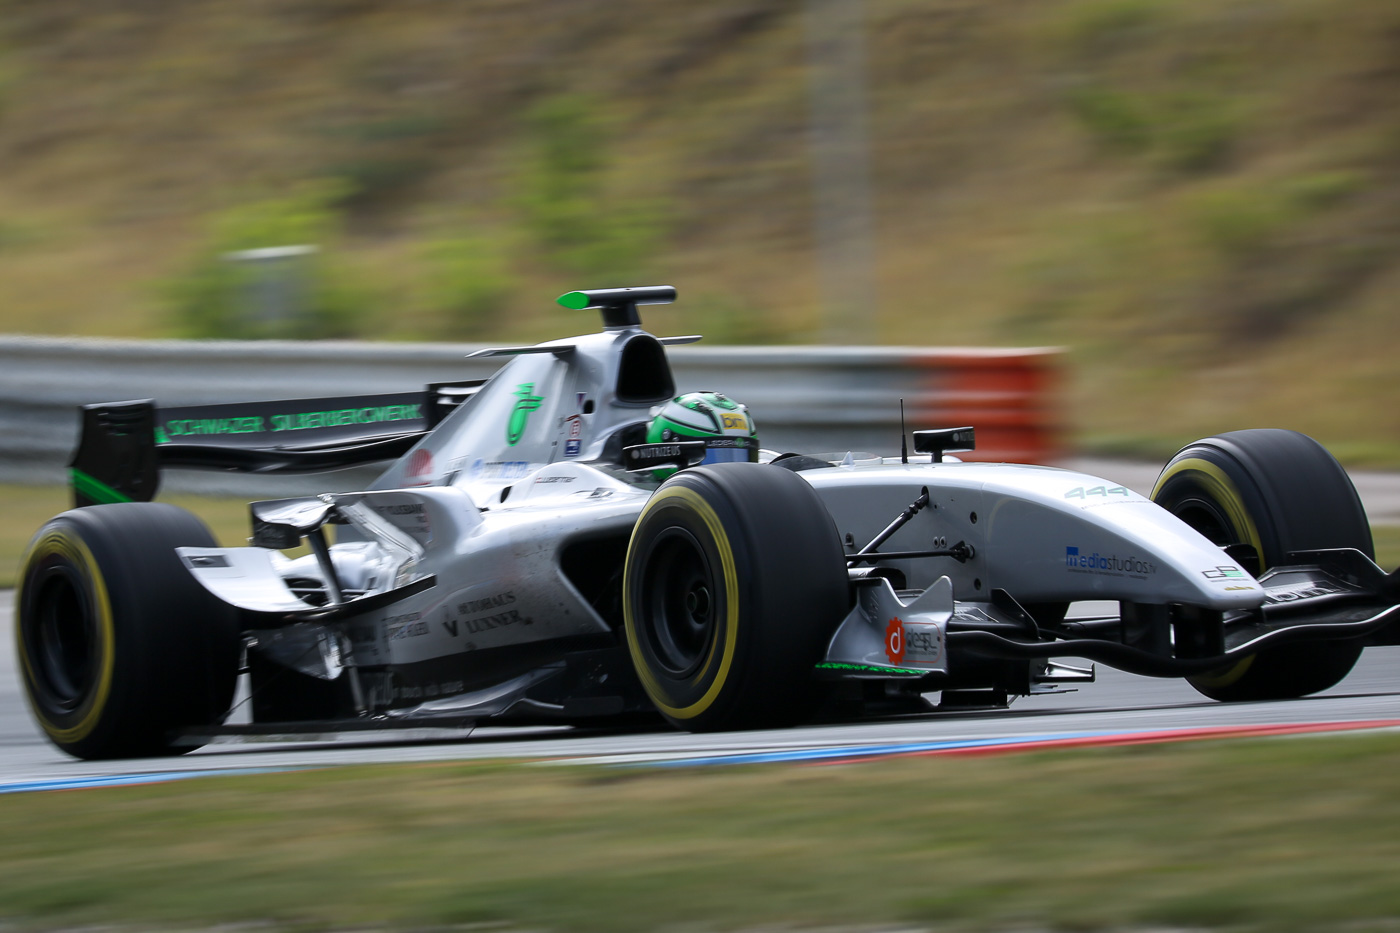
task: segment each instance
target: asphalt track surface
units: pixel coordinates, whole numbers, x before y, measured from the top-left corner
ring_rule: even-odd
[[[182,757],[111,762],[83,762],[69,758],[49,744],[31,718],[17,679],[12,635],[13,591],[0,591],[0,792],[32,783],[42,788],[92,780],[104,783],[158,773],[167,778],[213,771],[321,768],[344,764],[501,758],[580,759],[610,763],[659,762],[757,753],[784,756],[891,746],[919,746],[949,741],[1056,740],[1089,735],[1090,741],[1125,733],[1314,724],[1350,724],[1400,720],[1400,648],[1371,648],[1341,685],[1311,698],[1271,703],[1220,704],[1205,699],[1182,681],[1138,677],[1099,667],[1099,680],[1070,693],[1019,699],[1006,710],[942,712],[857,723],[821,724],[785,730],[693,735],[668,730],[582,731],[565,728],[484,728],[446,738],[379,734],[343,736],[320,742],[241,742],[208,746]]]

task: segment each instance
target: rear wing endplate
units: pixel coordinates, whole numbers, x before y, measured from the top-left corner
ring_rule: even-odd
[[[79,443],[69,466],[76,507],[124,501],[151,501],[159,488],[161,468],[174,467],[274,474],[322,472],[398,458],[480,388],[484,380],[432,384],[417,392],[161,408],[152,399],[82,405]]]

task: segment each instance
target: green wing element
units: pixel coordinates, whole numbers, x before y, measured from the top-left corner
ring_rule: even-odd
[[[518,400],[515,404],[507,425],[507,441],[510,446],[515,446],[520,440],[526,428],[529,414],[537,410],[543,401],[543,397],[534,395],[534,383],[526,383],[518,385],[514,393]]]

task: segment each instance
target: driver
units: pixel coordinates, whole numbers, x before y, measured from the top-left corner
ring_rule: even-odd
[[[699,391],[684,394],[672,399],[656,411],[647,433],[647,443],[703,440],[708,448],[702,464],[739,461],[758,462],[759,442],[754,422],[745,406],[713,391]],[[659,479],[670,475],[674,470],[656,470]]]

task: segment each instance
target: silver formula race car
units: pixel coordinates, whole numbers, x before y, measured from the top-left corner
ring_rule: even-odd
[[[642,329],[637,306],[671,302],[674,288],[648,287],[571,292],[560,303],[602,311],[603,331],[536,346],[480,351],[508,359],[493,378],[399,395],[172,408],[146,401],[87,405],[71,474],[79,507],[55,517],[36,534],[22,566],[15,625],[23,682],[36,717],[55,745],[83,759],[181,752],[225,733],[288,734],[499,723],[595,723],[658,714],[684,730],[716,730],[790,724],[815,716],[879,715],[941,707],[991,706],[1094,679],[1083,658],[1144,675],[1183,677],[1219,701],[1296,697],[1337,684],[1367,645],[1396,643],[1400,580],[1374,564],[1370,529],[1350,480],[1332,456],[1308,437],[1284,430],[1244,430],[1191,443],[1166,464],[1150,499],[1097,477],[1041,466],[960,462],[944,454],[974,447],[972,427],[912,431],[914,454],[896,458],[826,457],[762,451],[746,410],[714,392],[678,397],[664,347],[698,337],[656,338]],[[152,498],[164,465],[264,472],[309,472],[393,460],[366,491],[252,503],[250,547],[219,548],[198,518]],[[1075,600],[1116,601],[1115,615],[1067,621],[1066,608]],[[251,722],[226,723],[240,673],[246,673]]]

